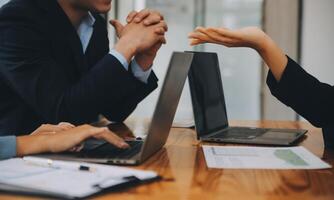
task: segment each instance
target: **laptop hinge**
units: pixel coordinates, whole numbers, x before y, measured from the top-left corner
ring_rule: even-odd
[[[213,132],[211,133],[209,133],[205,135],[200,137],[200,139],[205,138],[210,138],[212,136],[224,131],[229,129],[229,127],[227,127]]]

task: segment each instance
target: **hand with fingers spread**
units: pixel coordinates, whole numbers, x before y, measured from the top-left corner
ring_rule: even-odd
[[[41,130],[46,130],[47,132],[42,133],[42,132],[24,136],[17,137],[17,155],[20,156],[49,152],[56,153],[70,150],[79,145],[87,139],[91,138],[102,139],[114,145],[119,148],[128,148],[129,146],[124,140],[112,132],[107,128],[99,128],[88,125],[84,125],[60,131],[50,135],[50,130],[59,130],[59,124],[57,125],[45,125],[39,128]],[[72,126],[69,124],[64,124],[64,123],[60,126]]]
[[[121,41],[127,39],[129,43],[135,43],[141,41],[137,46],[136,50],[134,54],[136,60],[139,65],[145,71],[149,69],[152,65],[158,51],[162,45],[166,43],[165,34],[168,30],[168,27],[164,20],[163,16],[159,12],[151,10],[146,9],[139,12],[134,11],[129,14],[127,18],[128,23],[126,26],[122,25],[119,21],[115,20],[111,20],[111,24],[115,27],[117,36],[121,39],[115,47],[116,50],[121,51],[119,48],[121,47],[122,43]]]

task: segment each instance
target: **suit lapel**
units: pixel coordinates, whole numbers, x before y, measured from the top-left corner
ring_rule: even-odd
[[[85,68],[84,55],[82,49],[82,45],[79,37],[77,33],[77,32],[73,26],[65,13],[60,6],[56,0],[35,0],[40,6],[47,11],[48,18],[50,19],[50,23],[54,24],[55,34],[56,32],[55,37],[59,37],[62,39],[60,40],[65,40],[71,50],[72,53],[76,64],[76,68],[80,73],[84,73],[86,71]]]

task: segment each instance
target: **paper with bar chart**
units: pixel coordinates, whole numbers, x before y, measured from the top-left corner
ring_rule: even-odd
[[[323,161],[303,147],[249,147],[227,146],[211,146],[203,145],[203,150],[205,157],[207,165],[210,168],[244,169],[322,169],[331,168],[331,166]]]

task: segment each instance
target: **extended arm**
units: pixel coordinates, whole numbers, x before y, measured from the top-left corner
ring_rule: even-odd
[[[316,126],[323,127],[332,127],[334,119],[333,115],[334,111],[334,87],[324,83],[319,82],[316,78],[306,72],[295,62],[287,57],[274,41],[261,30],[255,27],[249,27],[237,30],[231,30],[224,28],[204,28],[200,27],[188,36],[191,38],[191,44],[195,45],[207,42],[225,45],[228,47],[249,47],[254,49],[259,53],[270,69],[267,81],[273,95],[285,104],[289,106]]]

